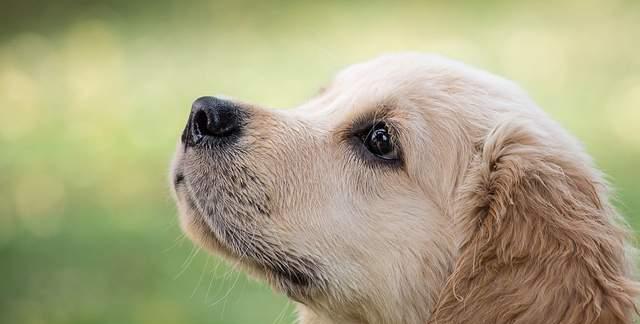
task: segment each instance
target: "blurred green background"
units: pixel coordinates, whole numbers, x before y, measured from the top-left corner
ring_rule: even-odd
[[[177,1],[4,1],[0,1],[0,323],[293,323],[293,307],[287,300],[195,248],[181,235],[168,189],[167,170],[172,151],[187,117],[192,100],[201,95],[224,94],[272,107],[292,107],[309,97],[341,67],[385,52],[411,50],[442,53],[518,81],[541,106],[579,137],[618,190],[619,206],[636,230],[640,224],[640,1],[585,0],[546,2],[438,2],[318,1],[314,2],[266,1],[187,2]]]

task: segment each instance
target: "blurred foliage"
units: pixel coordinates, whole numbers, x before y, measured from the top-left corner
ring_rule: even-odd
[[[178,231],[175,208],[169,196],[166,172],[171,154],[194,97],[222,93],[272,107],[292,107],[313,93],[341,67],[386,52],[405,50],[438,52],[493,71],[519,82],[541,106],[579,137],[618,190],[620,208],[637,230],[640,226],[640,56],[637,52],[640,35],[640,1],[585,0],[546,2],[477,1],[396,3],[375,1],[319,2],[257,1],[189,2],[162,0],[151,2],[118,0],[102,1],[0,1],[0,285],[0,323],[292,323],[294,309],[284,298],[194,248]]]

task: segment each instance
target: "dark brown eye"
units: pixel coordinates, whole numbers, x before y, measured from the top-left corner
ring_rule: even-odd
[[[370,152],[379,158],[386,160],[394,160],[398,159],[398,156],[396,148],[388,131],[384,123],[379,123],[372,127],[369,131],[363,139],[362,138],[364,144]]]

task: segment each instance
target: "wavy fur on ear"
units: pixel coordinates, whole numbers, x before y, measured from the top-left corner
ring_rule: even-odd
[[[465,237],[459,244],[460,253],[453,272],[441,294],[430,323],[566,323],[595,324],[632,323],[635,309],[634,299],[639,287],[631,278],[632,269],[630,251],[622,220],[608,201],[608,188],[602,177],[590,164],[589,158],[578,149],[572,151],[567,148],[567,140],[552,138],[529,123],[511,119],[501,123],[488,134],[471,165],[458,196],[456,222]]]

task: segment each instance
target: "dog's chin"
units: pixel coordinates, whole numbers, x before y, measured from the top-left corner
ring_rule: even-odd
[[[187,197],[186,199],[178,199],[180,224],[181,228],[191,241],[213,254],[222,256],[233,264],[248,268],[242,270],[250,270],[251,274],[264,275],[247,256],[243,256],[236,252],[240,247],[234,246],[224,241],[216,235],[214,230],[211,229],[201,214],[191,202],[191,199]],[[178,193],[179,197],[184,195]]]
[[[182,162],[181,158],[182,148],[179,143],[177,152],[172,163],[170,178],[172,192],[178,208],[180,227],[190,240],[211,253],[222,257],[231,263],[234,267],[238,266],[248,273],[259,279],[268,280],[269,276],[268,269],[261,267],[245,255],[238,253],[242,247],[226,242],[220,237],[214,233],[216,232],[207,222],[204,215],[198,210],[195,201],[187,189],[185,176],[182,170]]]
[[[177,190],[176,194],[180,213],[180,224],[183,231],[193,242],[211,253],[222,257],[235,267],[247,273],[256,279],[267,282],[276,290],[282,292],[297,302],[305,303],[309,300],[311,293],[314,289],[315,281],[306,271],[301,271],[285,263],[271,264],[264,264],[267,256],[253,255],[242,251],[248,251],[251,247],[239,246],[237,242],[227,242],[216,233],[218,229],[211,229],[204,217],[212,217],[202,215],[194,204],[192,199]]]

